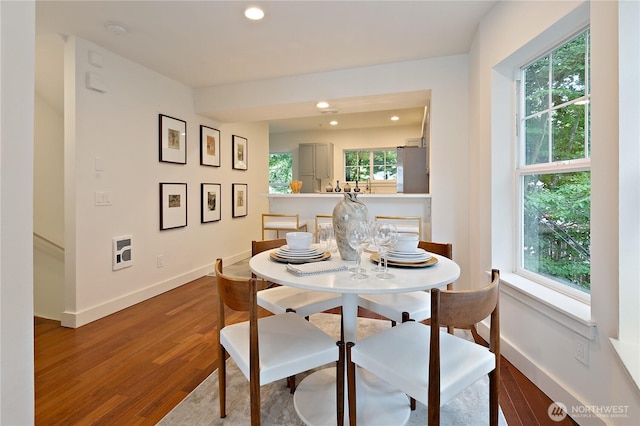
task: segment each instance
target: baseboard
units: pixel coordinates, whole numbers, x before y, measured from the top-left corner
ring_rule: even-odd
[[[142,289],[121,296],[103,303],[78,312],[64,311],[61,316],[61,325],[64,327],[77,328],[97,320],[171,290],[199,278],[211,273],[213,270],[215,262],[208,264],[177,276],[151,285]],[[246,251],[223,259],[224,262],[230,264],[235,263],[250,256],[250,251]]]
[[[562,402],[568,409],[570,414],[571,407],[588,407],[587,403],[581,400],[565,385],[541,366],[527,357],[523,351],[507,339],[502,337],[500,342],[501,354],[553,401]],[[581,425],[605,425],[606,421],[594,415],[578,419]],[[489,326],[484,322],[477,323],[477,331],[487,342],[489,338]]]

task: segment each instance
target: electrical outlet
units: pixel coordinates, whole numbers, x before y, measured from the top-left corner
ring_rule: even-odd
[[[157,256],[157,268],[162,268],[163,266],[163,255],[161,254]]]
[[[575,357],[584,364],[588,366],[589,364],[589,349],[588,340],[581,336],[576,334],[574,337],[576,352]]]

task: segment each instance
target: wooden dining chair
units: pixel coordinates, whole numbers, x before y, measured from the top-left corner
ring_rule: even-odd
[[[276,314],[292,311],[309,320],[310,315],[342,306],[341,294],[308,290],[285,286],[270,287],[258,292],[258,305]],[[287,243],[285,239],[252,241],[252,256],[264,251],[279,247]]]
[[[424,404],[428,407],[428,425],[439,425],[440,407],[448,402],[460,392],[473,384],[485,375],[489,375],[489,423],[494,426],[498,424],[498,406],[500,363],[499,286],[499,270],[493,269],[491,273],[491,284],[478,290],[466,290],[460,291],[431,289],[431,326],[414,321],[408,321],[361,340],[356,344],[347,342],[347,362],[349,414],[351,426],[356,426],[357,408],[355,373],[358,366],[370,372]],[[489,348],[440,330],[440,326],[451,326],[464,329],[479,322],[490,316]]]
[[[226,417],[226,358],[227,352],[249,382],[251,421],[252,426],[260,425],[260,386],[327,364],[336,362],[337,374],[336,388],[337,424],[343,425],[344,416],[344,342],[336,341],[323,331],[294,313],[287,313],[258,318],[257,291],[259,284],[256,278],[247,279],[237,278],[224,275],[222,269],[222,259],[216,259],[215,270],[219,295],[218,304],[218,371],[220,418]],[[249,313],[249,321],[226,325],[225,320],[225,308]]]
[[[410,319],[417,321],[422,321],[428,319],[431,314],[431,308],[430,303],[431,297],[429,291],[416,291],[416,292],[389,294],[363,294],[358,296],[358,304],[359,306],[391,320],[394,327],[398,322],[405,322]],[[440,243],[424,241],[419,241],[418,247],[430,252],[452,259],[452,243]],[[452,289],[452,283],[448,283],[447,289]]]
[[[262,213],[262,239],[265,240],[265,231],[276,231],[276,238],[280,238],[280,232],[282,231],[286,232],[307,231],[307,225],[305,222],[301,222],[298,214],[270,213]]]

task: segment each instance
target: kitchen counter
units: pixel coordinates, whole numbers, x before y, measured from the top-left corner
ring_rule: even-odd
[[[431,194],[379,193],[359,193],[357,198],[367,206],[370,220],[373,220],[376,215],[403,216],[421,216],[423,233],[422,239],[431,240]],[[331,215],[337,202],[344,198],[344,193],[326,192],[322,193],[276,194],[260,194],[269,199],[269,213],[299,213],[301,221],[306,222],[309,231],[313,232],[315,224],[315,214]]]

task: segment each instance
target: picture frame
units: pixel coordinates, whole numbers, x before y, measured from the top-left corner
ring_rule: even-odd
[[[187,226],[187,183],[159,183],[160,203],[160,230],[165,230],[179,228]]]
[[[232,185],[232,216],[234,218],[247,216],[248,190],[248,184],[234,183]]]
[[[214,128],[202,125],[200,125],[200,164],[205,166],[220,167],[220,131]]]
[[[186,121],[182,120],[159,113],[159,161],[163,162],[181,164],[186,164],[186,150],[187,136]]]
[[[233,156],[232,163],[232,168],[239,170],[248,170],[248,141],[246,138],[236,135],[232,135]]]
[[[221,204],[222,200],[221,195],[221,184],[211,183],[201,183],[201,223],[206,223],[220,221],[221,219]]]

